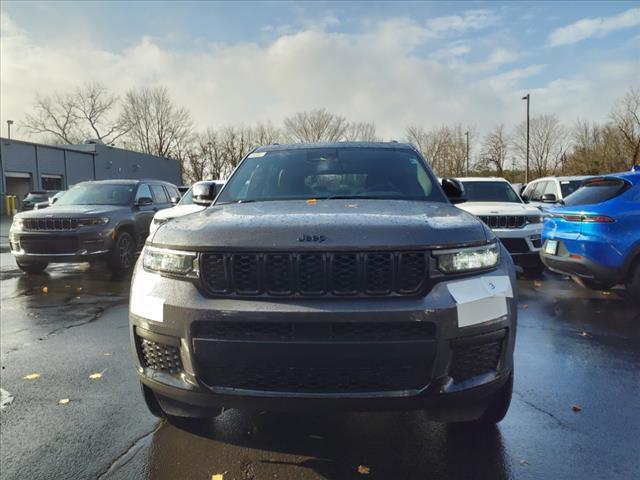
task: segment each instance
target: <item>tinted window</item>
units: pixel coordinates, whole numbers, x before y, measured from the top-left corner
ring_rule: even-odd
[[[420,158],[412,150],[371,148],[305,149],[295,149],[253,153],[242,162],[218,198],[217,203],[254,200],[259,201],[284,199],[362,198],[372,198],[446,201],[439,188],[434,188],[435,180],[425,168]]]
[[[465,191],[465,196],[468,202],[506,202],[521,203],[521,200],[511,186],[511,185],[505,182],[473,182],[469,181],[463,183]]]
[[[611,199],[622,193],[628,188],[629,184],[620,179],[614,178],[603,178],[585,181],[584,185],[564,200],[565,205],[574,205],[597,204]]]
[[[138,189],[135,199],[137,201],[141,198],[149,198],[153,199],[149,185],[145,184],[141,184]]]
[[[573,180],[571,181],[561,181],[560,184],[561,189],[563,198],[565,198],[577,190],[582,184],[584,180]]]
[[[169,200],[164,189],[161,185],[153,184],[155,185],[151,185],[151,188],[153,195],[154,202],[160,204],[168,203],[170,201]]]
[[[56,205],[129,205],[136,185],[129,184],[82,184],[69,189],[56,203]]]

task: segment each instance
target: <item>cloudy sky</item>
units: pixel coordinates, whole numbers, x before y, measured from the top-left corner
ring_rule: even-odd
[[[604,121],[613,103],[629,86],[640,83],[640,9],[637,2],[452,2],[444,3],[301,2],[297,3],[113,2],[1,2],[0,75],[2,134],[6,135],[6,119],[20,123],[36,95],[68,90],[87,81],[101,81],[118,93],[139,85],[167,85],[175,102],[188,108],[197,126],[215,126],[271,120],[276,124],[296,111],[322,107],[356,121],[374,121],[385,139],[401,138],[407,124],[429,127],[460,122],[475,127],[481,132],[497,122],[513,127],[524,115],[523,93],[531,92],[533,114],[552,113],[569,123],[578,117]]]

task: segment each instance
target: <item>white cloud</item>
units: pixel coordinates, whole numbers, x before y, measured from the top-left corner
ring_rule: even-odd
[[[500,65],[514,62],[519,58],[519,54],[513,51],[506,48],[495,48],[491,53],[487,61],[489,63],[493,65]]]
[[[461,33],[470,30],[480,30],[495,25],[499,22],[499,18],[495,13],[490,10],[468,10],[459,15],[453,15],[433,18],[426,22],[426,27],[435,34],[445,34],[450,32]]]
[[[119,95],[131,87],[145,85],[167,85],[176,103],[189,109],[197,128],[271,120],[276,124],[298,111],[322,107],[356,121],[374,121],[385,139],[402,138],[406,125],[418,124],[427,128],[454,123],[476,125],[481,133],[495,123],[515,124],[521,120],[520,100],[523,80],[531,88],[537,113],[556,113],[569,122],[577,116],[603,121],[612,103],[635,79],[632,62],[607,66],[608,78],[595,67],[575,77],[553,83],[543,82],[536,75],[542,71],[543,65],[523,65],[502,73],[499,63],[450,63],[443,57],[415,54],[415,48],[430,46],[432,31],[410,19],[390,19],[365,33],[338,33],[312,29],[280,35],[264,44],[249,43],[219,44],[185,50],[167,49],[159,39],[144,36],[124,49],[113,50],[97,47],[92,42],[64,43],[37,42],[6,15],[2,15],[0,43],[1,125],[8,118],[20,122],[28,111],[36,93],[48,94],[57,91],[67,91],[86,81],[101,81]],[[468,52],[469,44],[453,42],[450,54],[462,58]],[[494,51],[493,57],[503,64],[515,54]],[[576,85],[580,87],[569,96],[565,93]]]
[[[585,18],[566,26],[555,29],[549,36],[549,46],[571,45],[592,37],[602,37],[613,31],[628,28],[640,26],[640,8],[634,8],[623,12],[617,15],[609,17]]]

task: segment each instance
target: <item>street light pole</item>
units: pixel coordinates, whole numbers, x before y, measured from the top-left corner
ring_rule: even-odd
[[[467,131],[465,132],[466,138],[466,176],[470,175],[469,174],[469,131]]]
[[[7,127],[8,135],[8,139],[11,139],[11,125],[14,123],[13,120],[7,120]]]
[[[527,130],[526,139],[526,159],[525,180],[525,184],[529,183],[528,182],[529,174],[529,168],[530,146],[530,94],[528,93],[521,99],[526,100],[527,107],[526,105],[526,126]]]

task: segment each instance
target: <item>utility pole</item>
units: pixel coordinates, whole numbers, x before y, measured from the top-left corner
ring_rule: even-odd
[[[530,94],[528,93],[521,99],[526,101],[526,127],[527,131],[526,135],[526,159],[525,180],[524,184],[528,184],[529,174],[529,168],[530,146]]]
[[[11,125],[14,123],[13,120],[7,120],[7,125],[8,137],[6,138],[11,139]]]
[[[466,176],[469,176],[469,131],[467,131],[465,132],[466,140]]]

